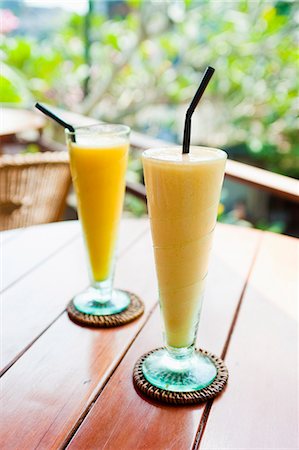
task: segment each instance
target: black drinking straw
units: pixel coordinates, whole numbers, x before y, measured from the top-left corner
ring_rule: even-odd
[[[183,154],[189,153],[190,147],[191,122],[192,115],[200,100],[212,76],[215,71],[215,69],[209,66],[208,66],[203,76],[202,80],[194,97],[190,104],[189,108],[187,110],[185,118],[184,134],[183,141]]]
[[[46,115],[51,118],[55,121],[60,125],[69,130],[69,131],[74,133],[75,131],[74,127],[71,125],[67,123],[52,112],[39,103],[36,103],[35,106],[36,108]],[[75,137],[75,135],[71,135],[71,140],[74,142],[76,142]]]

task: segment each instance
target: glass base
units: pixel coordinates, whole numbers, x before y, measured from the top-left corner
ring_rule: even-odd
[[[209,385],[213,382],[217,374],[217,370],[214,364],[208,357],[192,351],[191,355],[180,355],[179,350],[177,355],[172,355],[166,349],[160,349],[150,354],[144,361],[142,367],[145,378],[153,385],[164,390],[178,392],[187,392],[200,390]],[[189,349],[180,349],[184,352]]]
[[[110,315],[118,313],[125,310],[129,306],[130,302],[129,294],[123,291],[115,289],[112,292],[111,300],[103,301],[102,293],[92,287],[87,290],[87,291],[77,295],[73,300],[73,303],[76,309],[81,312],[87,314],[99,316],[104,315]]]

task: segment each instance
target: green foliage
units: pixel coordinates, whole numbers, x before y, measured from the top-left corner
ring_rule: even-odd
[[[36,144],[32,144],[34,143],[26,145],[25,149],[21,152],[26,154],[29,153],[31,154],[38,153],[40,152],[40,147]]]
[[[127,4],[132,8],[139,8],[141,6],[142,2],[142,0],[127,0]]]
[[[285,232],[286,226],[284,222],[282,221],[278,221],[271,223],[271,224],[265,221],[260,221],[256,224],[256,228],[260,229],[264,231],[269,231],[274,233],[278,233],[280,234]]]
[[[128,165],[127,176],[127,180],[133,182],[138,183],[142,183],[143,181],[143,172],[142,163],[140,157],[140,153],[138,150],[137,152],[132,149],[131,148],[130,155]]]
[[[145,0],[126,0],[127,15],[108,18],[94,12],[90,17],[90,42],[85,42],[84,17],[72,13],[63,28],[55,34],[39,40],[32,37],[6,36],[1,38],[1,57],[7,69],[1,76],[1,101],[28,104],[35,98],[82,112],[104,120],[125,122],[136,129],[180,141],[183,113],[197,86],[202,72],[207,65],[215,65],[216,73],[201,105],[198,118],[194,118],[193,128],[197,133],[196,141],[209,145],[222,146],[231,149],[242,148],[238,158],[287,175],[298,176],[299,167],[295,163],[295,157],[299,156],[297,107],[296,100],[298,89],[298,47],[295,34],[296,2],[270,0],[263,2],[244,0],[227,1],[187,0],[181,2]],[[93,65],[88,68],[85,58],[89,53]],[[84,98],[86,79],[90,88],[89,94]]]
[[[124,206],[125,210],[129,211],[136,217],[141,217],[147,213],[147,209],[145,203],[134,195],[127,193],[125,197],[125,199]]]
[[[1,100],[2,102],[11,103],[17,103],[21,102],[21,97],[20,93],[16,88],[14,84],[7,78],[6,78],[2,75],[0,75],[0,82]]]

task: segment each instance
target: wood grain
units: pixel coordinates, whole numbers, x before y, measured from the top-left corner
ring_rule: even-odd
[[[42,256],[38,251],[32,252],[35,260],[28,255],[29,265],[35,268],[5,292],[2,296],[2,315],[3,319],[2,334],[2,350],[1,367],[4,371],[18,356],[25,349],[62,313],[70,299],[88,286],[88,280],[85,253],[81,235],[73,240],[69,240],[69,236],[76,230],[76,224],[62,223],[53,228],[56,234],[63,236],[68,245],[63,246],[54,255],[51,248],[45,244],[48,253],[45,253],[42,262],[38,263]],[[147,230],[148,224],[142,220],[138,223],[134,220],[126,219],[121,224],[120,230],[119,255],[123,252]],[[40,241],[47,241],[48,237],[49,225],[41,225]],[[18,246],[12,246],[13,251],[8,259],[12,265],[18,257]],[[36,245],[34,236],[28,228],[31,239],[24,246],[30,247]],[[27,259],[21,259],[25,268]],[[13,272],[13,267],[7,269],[7,273]],[[62,245],[63,240],[57,237]]]
[[[297,332],[298,280],[298,241],[292,238],[265,233],[259,253],[246,291],[227,355],[226,362],[230,370],[230,380],[226,391],[222,398],[214,401],[201,442],[200,449],[298,449],[298,406],[297,402],[298,386],[298,336]]]
[[[1,107],[1,112],[0,139],[1,142],[5,142],[5,138],[25,131],[32,130],[38,130],[44,127],[46,121],[44,117],[31,111],[27,110],[16,109],[6,108]]]
[[[299,202],[299,183],[296,179],[278,174],[270,171],[229,159],[226,164],[226,176],[232,180],[244,184],[266,191],[278,197],[285,198],[294,202]],[[133,146],[141,149],[158,148],[173,145],[172,143],[155,139],[139,133],[132,133],[131,140]]]
[[[161,345],[161,330],[158,311],[156,311],[139,335],[107,385],[69,445],[69,449],[95,449],[99,448],[128,450],[135,449],[186,449],[192,446],[203,411],[204,406],[173,408],[175,407],[157,405],[142,398],[136,392],[132,383],[132,373],[134,365],[139,356],[156,347]],[[257,245],[259,233],[249,230],[227,226],[218,226],[216,233],[205,302],[198,339],[198,345],[220,355],[226,339],[230,325],[242,291]]]
[[[235,181],[269,192],[278,197],[285,198],[294,202],[299,202],[299,182],[295,179],[242,163],[236,161],[228,160],[226,166],[226,176]],[[132,132],[131,135],[131,144],[141,150],[151,148],[156,148],[168,146],[173,144],[169,142],[156,139],[140,133]],[[75,113],[62,110],[57,108],[56,113],[74,125],[87,125],[94,122],[94,119]],[[141,191],[142,193],[142,187],[140,187]]]
[[[236,161],[228,160],[226,168],[226,176],[234,181],[237,181],[266,191],[279,197],[285,198],[297,203],[299,202],[299,184],[298,180],[262,169],[242,163]]]
[[[18,236],[4,243],[2,252],[3,258],[3,264],[2,275],[3,279],[2,290],[6,289],[10,286],[17,280],[32,269],[57,252],[57,250],[73,240],[77,236],[79,236],[80,232],[79,223],[76,221],[65,222],[63,226],[59,223],[48,224],[41,226],[34,226],[22,229]]]
[[[21,233],[24,232],[24,229],[11,229],[13,230],[9,230],[1,232],[0,233],[0,239],[1,247],[3,248],[2,246],[10,240],[15,238],[16,237]]]
[[[3,376],[3,397],[2,401],[5,406],[2,437],[0,443],[0,448],[23,448],[58,449],[85,412],[115,368],[130,344],[142,326],[150,310],[156,302],[156,286],[149,230],[142,238],[137,239],[117,262],[116,285],[134,291],[145,301],[146,309],[144,316],[128,325],[115,329],[93,329],[83,328],[72,323],[65,313],[49,328]],[[73,278],[80,274],[74,271]]]

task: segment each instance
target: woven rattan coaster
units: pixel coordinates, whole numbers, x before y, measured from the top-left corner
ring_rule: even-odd
[[[128,323],[134,320],[143,314],[144,310],[144,305],[139,297],[132,293],[127,291],[123,291],[129,295],[130,299],[130,303],[128,307],[122,312],[110,315],[104,315],[100,316],[85,314],[77,310],[74,306],[73,301],[68,304],[67,309],[68,314],[71,320],[77,324],[85,326],[103,328],[107,328],[120,326]]]
[[[153,400],[164,403],[176,405],[187,405],[201,403],[213,398],[220,394],[227,382],[228,378],[228,371],[222,359],[205,350],[197,349],[196,351],[210,358],[216,366],[217,372],[216,378],[214,380],[210,385],[198,391],[184,392],[179,392],[167,391],[154,386],[145,379],[142,370],[142,366],[143,362],[147,356],[155,351],[155,350],[149,352],[143,355],[136,363],[133,372],[133,381],[136,388],[143,394]]]

